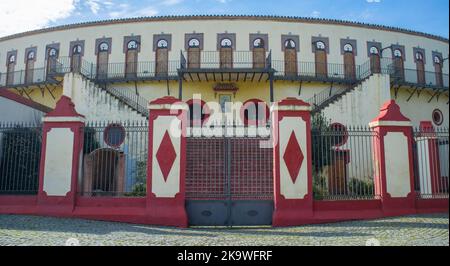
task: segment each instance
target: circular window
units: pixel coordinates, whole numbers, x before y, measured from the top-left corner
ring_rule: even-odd
[[[107,51],[109,50],[109,46],[108,43],[104,42],[99,45],[99,50],[102,51]]]
[[[125,139],[125,128],[120,124],[111,124],[107,126],[107,127],[104,131],[104,140],[106,144],[112,147],[118,147],[123,144],[123,143]]]
[[[316,49],[321,50],[325,50],[325,46],[326,47],[324,42],[320,41],[317,41],[316,44]]]
[[[438,126],[442,125],[443,121],[443,114],[440,109],[435,109],[432,114],[432,118],[435,125],[436,124]]]
[[[373,46],[374,47],[371,47],[369,51],[370,51],[370,54],[374,54],[375,55],[379,54],[379,52],[378,48]]]
[[[259,38],[258,38],[254,40],[253,44],[254,48],[260,48],[264,47],[264,43],[263,39]]]
[[[132,40],[133,41],[128,42],[127,47],[129,50],[133,50],[137,49],[138,45],[136,41]]]
[[[343,146],[343,145],[347,143],[348,137],[348,133],[347,129],[343,124],[337,123],[333,123],[330,127],[334,134],[334,138],[332,138],[332,146],[337,147]]]
[[[167,40],[163,39],[159,40],[157,43],[157,47],[160,48],[166,48],[168,47],[168,43]]]
[[[345,52],[353,52],[353,46],[350,44],[345,44],[343,48]]]
[[[294,42],[292,39],[287,39],[289,40],[286,40],[285,44],[285,48],[292,49],[294,49],[296,46],[295,40]]]
[[[200,47],[200,41],[198,39],[194,38],[192,39],[190,39],[188,43],[188,46],[191,48],[196,48]]]
[[[229,48],[232,47],[232,41],[230,39],[226,38],[224,38],[223,40],[222,38],[220,45],[221,43],[221,47],[225,48]]]
[[[394,51],[394,56],[399,58],[402,57],[402,53],[401,50],[397,49],[395,50]]]
[[[51,48],[49,51],[49,56],[52,57],[56,57],[57,55],[57,50],[55,48]]]

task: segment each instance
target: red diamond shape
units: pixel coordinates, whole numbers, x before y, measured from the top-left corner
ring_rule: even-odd
[[[287,145],[285,151],[283,158],[288,169],[291,178],[293,182],[294,183],[295,183],[299,173],[304,157],[300,146],[295,136],[295,134],[293,130],[292,132]]]
[[[168,133],[168,131],[166,131],[160,145],[156,154],[156,157],[158,162],[165,181],[166,181],[172,167],[177,156],[176,152],[173,145],[170,137]]]

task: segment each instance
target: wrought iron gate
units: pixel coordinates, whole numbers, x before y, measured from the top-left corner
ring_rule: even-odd
[[[262,144],[269,142],[269,138],[255,137],[215,137],[211,138],[199,137],[187,137],[186,202],[186,207],[190,225],[225,226],[250,225],[271,225],[273,209],[273,157],[272,148],[266,147]]]

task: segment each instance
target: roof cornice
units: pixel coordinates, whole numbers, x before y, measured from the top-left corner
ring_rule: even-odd
[[[150,22],[171,21],[200,20],[221,20],[265,20],[283,22],[292,22],[318,24],[349,26],[380,30],[409,34],[428,38],[449,43],[449,39],[436,35],[390,26],[342,20],[305,17],[287,16],[254,15],[253,15],[181,15],[177,16],[165,16],[143,17],[128,18],[105,20],[94,21],[71,24],[64,25],[46,28],[19,33],[3,37],[0,38],[0,41],[3,41],[37,34],[63,30],[87,27],[126,23]]]

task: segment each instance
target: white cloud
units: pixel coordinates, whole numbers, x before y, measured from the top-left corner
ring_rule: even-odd
[[[161,1],[161,3],[162,5],[171,6],[179,4],[184,1],[182,0],[165,0]]]
[[[99,0],[86,0],[86,3],[85,3],[90,9],[93,14],[98,14],[98,12],[100,9],[100,5]]]
[[[366,0],[367,3],[379,3],[382,1],[380,0]]]
[[[20,32],[42,28],[48,26],[49,23],[54,22],[59,19],[63,19],[68,17],[75,11],[78,0],[35,0],[31,1],[27,0],[0,0],[0,36],[3,36]]]
[[[318,11],[314,11],[311,13],[311,17],[318,18],[320,16],[320,12]]]

